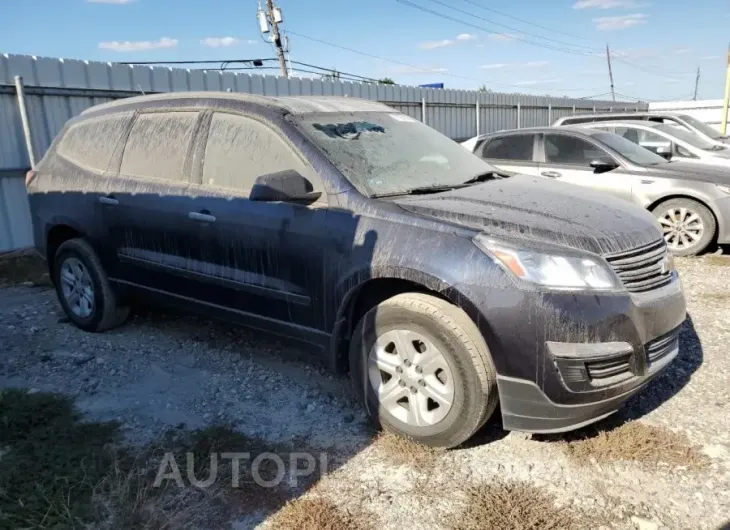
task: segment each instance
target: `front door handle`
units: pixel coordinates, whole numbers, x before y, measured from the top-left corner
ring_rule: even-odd
[[[562,176],[561,173],[553,171],[545,171],[540,174],[543,176],[549,178],[559,178]]]
[[[216,217],[210,214],[210,211],[205,210],[198,212],[189,212],[188,217],[189,219],[203,222],[212,223],[216,222]]]
[[[119,201],[112,195],[107,195],[109,196],[105,196],[99,197],[99,202],[106,205],[110,205],[114,206],[119,204]]]

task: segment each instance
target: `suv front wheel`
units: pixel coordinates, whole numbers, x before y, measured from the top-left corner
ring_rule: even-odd
[[[59,300],[68,318],[78,327],[86,331],[99,332],[121,325],[126,319],[129,313],[129,308],[118,304],[116,295],[110,285],[106,274],[97,255],[89,243],[82,239],[76,238],[67,241],[60,245],[54,258],[52,275]]]
[[[426,445],[449,448],[459,445],[471,437],[491,416],[497,403],[496,372],[486,344],[476,326],[463,310],[440,298],[420,293],[407,293],[395,296],[379,304],[366,313],[357,325],[350,344],[350,360],[351,374],[356,391],[371,418],[384,429],[406,436]]]

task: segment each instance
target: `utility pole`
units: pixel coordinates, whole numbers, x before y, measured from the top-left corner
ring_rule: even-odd
[[[262,10],[260,3],[257,16],[261,32],[268,33],[270,24],[272,34],[271,41],[275,45],[282,75],[284,77],[288,77],[288,73],[285,54],[281,36],[278,25],[279,23],[284,22],[280,8],[275,5],[273,0],[266,0],[266,11]]]
[[[700,68],[698,65],[697,71],[695,85],[693,100],[697,100],[698,93],[698,89],[700,78]]]
[[[612,72],[611,60],[609,46],[607,43],[606,48],[606,53],[608,68],[609,75],[612,100],[615,102],[614,82]]]
[[[727,119],[728,109],[730,98],[730,45],[728,51],[726,72],[725,89],[723,105],[722,126],[722,134],[725,135],[727,134]]]

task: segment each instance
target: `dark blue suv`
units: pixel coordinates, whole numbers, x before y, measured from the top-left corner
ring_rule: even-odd
[[[639,207],[585,189],[526,176],[507,176],[421,122],[377,102],[337,97],[266,97],[206,92],[136,97],[94,107],[68,123],[27,179],[37,248],[46,257],[62,306],[73,323],[86,331],[101,331],[122,323],[134,302],[159,302],[298,339],[314,346],[335,370],[348,371],[369,414],[382,426],[434,446],[452,447],[464,442],[489,419],[499,402],[505,429],[552,433],[576,428],[610,414],[671,362],[678,352],[678,329],[685,317],[685,301],[657,222]]]

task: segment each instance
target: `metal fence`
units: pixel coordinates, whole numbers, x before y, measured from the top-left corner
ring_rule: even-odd
[[[304,78],[290,78],[219,71],[140,66],[4,54],[0,56],[0,251],[21,248],[32,244],[25,192],[21,176],[31,166],[23,128],[15,83],[18,75],[23,80],[30,144],[36,160],[41,158],[55,136],[67,120],[91,106],[116,99],[146,93],[193,90],[242,92],[265,95],[340,95],[381,101],[425,123],[453,139],[460,141],[481,133],[513,128],[548,125],[559,117],[583,112],[646,109],[644,104],[626,106],[612,102],[449,89],[439,89]]]

